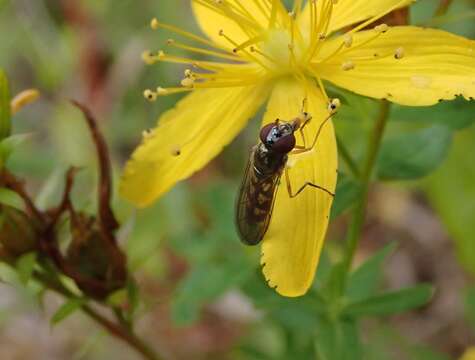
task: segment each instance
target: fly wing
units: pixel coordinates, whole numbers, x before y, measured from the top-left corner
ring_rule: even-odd
[[[244,175],[236,203],[236,225],[242,242],[248,245],[257,245],[263,238],[269,225],[275,200],[275,195],[278,183],[280,178],[280,174],[276,174],[263,178],[259,178],[256,173],[254,165],[254,153],[257,149],[253,147]]]

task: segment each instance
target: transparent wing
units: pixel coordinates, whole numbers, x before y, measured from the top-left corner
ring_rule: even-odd
[[[276,196],[275,195],[280,177],[280,173],[268,177],[264,179],[258,179],[255,173],[253,160],[255,147],[250,156],[244,175],[238,195],[236,203],[236,225],[242,242],[248,245],[256,245],[261,242],[268,228],[271,218]]]

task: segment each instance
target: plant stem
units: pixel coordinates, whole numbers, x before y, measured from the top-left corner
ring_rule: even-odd
[[[357,246],[361,237],[362,229],[364,224],[367,205],[367,199],[374,166],[376,162],[382,139],[387,123],[390,107],[390,103],[384,100],[381,103],[380,111],[372,134],[369,140],[367,156],[360,178],[362,189],[358,204],[354,210],[353,217],[347,235],[346,243],[347,245],[343,262],[343,272],[344,276],[343,287],[345,286],[347,274],[349,273],[353,260]]]
[[[356,164],[356,163],[351,155],[348,150],[338,136],[337,135],[337,140],[338,152],[341,156],[344,161],[347,165],[349,170],[350,170],[354,177],[359,178],[360,174],[360,172]]]
[[[441,0],[439,6],[436,11],[434,16],[437,17],[442,16],[446,14],[453,1],[454,0]]]
[[[130,329],[112,321],[98,312],[89,305],[86,304],[80,307],[82,311],[106,330],[110,334],[126,343],[135,350],[142,355],[145,360],[161,360],[161,357],[146,343],[141,339]],[[42,283],[49,289],[67,298],[71,298],[75,295],[62,285],[62,283],[55,279],[52,279],[45,274],[41,273],[35,273],[35,278]]]

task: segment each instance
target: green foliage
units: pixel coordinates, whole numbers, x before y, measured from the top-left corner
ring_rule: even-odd
[[[344,174],[339,174],[335,197],[332,207],[331,214],[331,220],[337,217],[355,203],[361,193],[361,187],[359,183]]]
[[[377,173],[379,178],[386,180],[407,180],[420,178],[428,174],[437,168],[445,158],[448,152],[452,139],[452,132],[445,126],[433,126],[431,127],[402,135],[395,136],[384,141],[377,164]]]
[[[32,135],[28,134],[19,134],[17,135],[12,135],[0,140],[0,167],[7,162],[8,158],[10,157],[14,150],[28,139]]]
[[[16,262],[16,269],[18,273],[20,281],[24,284],[28,283],[32,276],[36,265],[37,258],[37,254],[35,252],[31,252],[23,255],[18,258]]]
[[[11,120],[10,97],[10,92],[7,77],[2,69],[0,69],[0,141],[9,136],[11,132]]]
[[[394,250],[396,246],[395,243],[390,243],[377,252],[373,255],[350,274],[346,291],[346,296],[350,302],[357,302],[373,295],[381,281],[383,264],[386,259]]]
[[[344,310],[344,315],[351,316],[375,316],[390,315],[402,312],[416,308],[425,304],[432,298],[434,291],[433,286],[426,284],[421,284],[413,287],[392,292],[385,293],[356,302],[348,304]]]
[[[448,159],[441,168],[428,179],[423,186],[431,203],[435,208],[449,232],[454,238],[458,256],[465,268],[475,275],[475,228],[472,224],[475,217],[475,203],[473,200],[475,197],[475,170],[473,156],[475,152],[475,128],[473,127],[457,134],[455,143]]]
[[[445,101],[430,107],[407,107],[394,105],[392,109],[391,116],[392,121],[409,122],[414,124],[431,125],[439,125],[447,127],[454,130],[461,130],[466,128],[475,122],[475,101],[467,101],[462,98],[458,98],[452,101]]]
[[[51,320],[51,325],[57,325],[75,312],[79,310],[82,306],[86,304],[86,300],[82,298],[70,298],[58,309],[52,317]]]

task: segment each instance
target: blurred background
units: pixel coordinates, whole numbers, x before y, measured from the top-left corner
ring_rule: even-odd
[[[74,191],[75,204],[81,209],[94,211],[95,202],[96,166],[94,150],[80,113],[67,102],[72,98],[85,102],[98,117],[114,157],[116,180],[123,164],[139,141],[143,130],[154,126],[159,115],[176,102],[179,96],[164,97],[152,104],[143,99],[143,89],[177,84],[185,68],[164,64],[145,66],[139,57],[144,49],[162,49],[170,33],[149,30],[151,16],[193,31],[198,31],[187,0],[0,0],[0,65],[8,75],[13,94],[30,87],[39,88],[43,97],[14,118],[15,133],[32,133],[31,139],[15,152],[9,163],[10,169],[27,180],[29,189],[43,208],[57,203],[65,169],[71,164],[83,167]],[[300,299],[283,299],[267,288],[259,268],[258,250],[242,247],[234,230],[233,203],[250,147],[254,144],[259,124],[259,115],[227,149],[203,170],[175,188],[151,208],[137,211],[117,197],[114,207],[123,225],[119,236],[131,270],[137,275],[142,300],[137,314],[138,332],[171,359],[313,359],[315,343],[325,337],[325,324],[319,324],[317,305],[312,302],[312,292]],[[458,359],[470,345],[475,345],[475,150],[475,104],[459,100],[416,110],[393,107],[386,143],[386,157],[378,172],[383,180],[372,188],[367,220],[356,265],[391,242],[395,249],[383,264],[380,282],[381,289],[397,289],[423,282],[433,283],[437,291],[429,304],[418,310],[385,318],[365,319],[359,323],[361,329],[358,344],[342,339],[341,346],[359,346],[365,359]],[[139,356],[79,313],[52,327],[48,320],[64,300],[52,294],[40,294],[36,287],[21,287],[12,269],[0,264],[0,344],[0,359],[74,360],[89,359],[139,360]],[[346,93],[346,105],[336,119],[337,133],[357,160],[363,156],[364,145],[379,103]],[[455,0],[446,16],[433,18],[439,0],[420,0],[411,10],[411,24],[442,28],[475,39],[475,0]],[[341,253],[354,193],[351,177],[343,169],[331,224],[315,287]],[[388,176],[383,164],[399,162],[401,157],[414,160],[418,168],[409,175],[402,164],[399,175]],[[416,163],[418,154],[430,151],[423,164]]]

